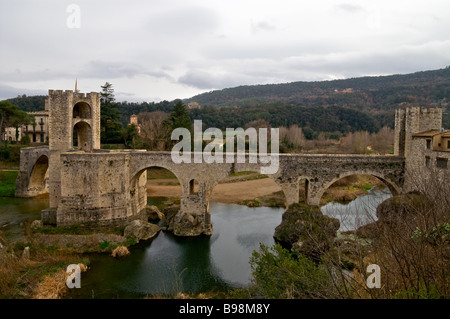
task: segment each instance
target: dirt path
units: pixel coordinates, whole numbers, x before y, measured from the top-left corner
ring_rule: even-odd
[[[280,190],[279,186],[275,184],[272,180],[268,178],[239,182],[219,184],[214,188],[211,200],[227,203],[236,203],[244,200],[253,199],[274,193]],[[154,180],[147,183],[149,196],[153,196],[176,197],[180,196],[180,186],[164,185],[155,185],[160,181]]]

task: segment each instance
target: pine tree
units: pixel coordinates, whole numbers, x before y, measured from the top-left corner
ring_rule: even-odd
[[[118,103],[115,103],[114,90],[112,84],[106,81],[105,85],[101,86],[102,90],[101,94],[101,120],[100,118],[101,126],[101,143],[120,143],[124,140],[122,139],[123,129],[122,124],[119,122],[121,113],[118,109]]]
[[[192,128],[192,124],[189,115],[189,113],[186,107],[181,100],[176,100],[175,103],[173,110],[170,114],[168,119],[165,121],[165,125],[166,125],[172,130],[176,129],[177,128],[185,128],[189,130],[193,129]]]

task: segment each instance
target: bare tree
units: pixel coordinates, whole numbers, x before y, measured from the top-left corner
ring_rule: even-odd
[[[168,117],[167,113],[160,111],[156,111],[154,112],[143,112],[138,114],[138,120],[141,127],[141,136],[145,142],[149,145],[149,150],[161,151],[166,150],[167,140],[170,140],[170,134],[166,128],[163,123]]]

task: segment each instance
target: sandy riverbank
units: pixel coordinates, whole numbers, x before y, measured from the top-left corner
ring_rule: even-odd
[[[228,183],[218,184],[213,190],[211,200],[226,203],[237,203],[242,201],[261,197],[272,194],[280,190],[280,188],[269,178],[260,179]],[[162,180],[151,180],[147,182],[148,196],[176,197],[180,196],[181,189],[179,185],[161,185]]]

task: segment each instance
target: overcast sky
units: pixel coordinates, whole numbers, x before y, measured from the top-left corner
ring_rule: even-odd
[[[185,98],[207,91],[248,84],[257,84],[338,79],[368,75],[387,75],[443,68],[450,65],[450,0],[405,1],[321,0],[316,1],[290,0],[267,1],[229,0],[126,0],[71,1],[55,0],[0,0],[0,100],[23,94],[47,94],[48,89],[73,89],[76,77],[80,92],[98,91],[106,81],[113,83],[118,101],[155,101]]]

